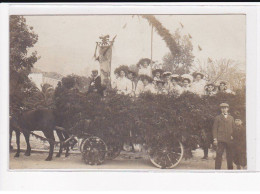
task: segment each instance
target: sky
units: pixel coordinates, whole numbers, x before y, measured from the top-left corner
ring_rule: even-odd
[[[99,36],[109,34],[111,38],[117,35],[113,48],[112,55],[112,70],[120,65],[125,64],[135,64],[142,58],[151,56],[151,27],[146,20],[140,17],[128,15],[82,15],[80,16],[25,16],[28,25],[33,27],[35,32],[39,35],[39,40],[31,51],[36,50],[41,58],[36,62],[35,67],[48,72],[56,72],[63,75],[74,74],[89,76],[90,72],[99,64],[93,59],[96,43],[99,40]],[[245,15],[154,15],[172,34],[179,28],[182,35],[187,35],[188,33],[192,36],[193,52],[196,60],[204,61],[209,57],[212,59],[233,59],[245,66],[246,56],[246,20]],[[170,52],[164,41],[155,31],[153,37],[153,59],[162,62],[163,56]],[[200,52],[198,48],[199,44],[202,49]],[[182,29],[180,22],[184,26]]]

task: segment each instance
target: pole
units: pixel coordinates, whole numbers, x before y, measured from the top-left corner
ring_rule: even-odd
[[[151,61],[152,63],[153,51],[153,26],[152,24],[151,33]]]

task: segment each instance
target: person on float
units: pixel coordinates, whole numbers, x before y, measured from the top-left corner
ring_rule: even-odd
[[[205,88],[204,90],[206,83],[206,81],[202,78],[204,78],[204,74],[200,72],[195,72],[194,74],[193,72],[194,81],[191,85],[191,92],[193,92],[193,93],[198,95],[201,96],[205,94]]]
[[[132,82],[126,77],[127,71],[127,70],[123,68],[119,68],[118,73],[119,71],[119,77],[115,80],[114,89],[116,89],[118,94],[129,95],[133,92],[132,89]]]
[[[227,81],[221,80],[223,81],[219,81],[218,90],[218,92],[223,93],[235,94],[235,92],[231,91],[233,90],[228,89],[227,85],[228,85]]]
[[[216,86],[212,83],[210,83],[206,85],[205,88],[205,95],[212,96],[216,95]]]
[[[140,79],[142,83],[142,86],[141,84],[137,86],[135,93],[137,97],[142,93],[149,92],[153,94],[156,94],[156,90],[153,84],[152,83],[153,79],[150,77],[146,75],[140,75]]]
[[[178,83],[180,79],[179,75],[177,74],[173,74],[171,75],[171,79],[172,87],[170,93],[174,95],[179,96],[182,92],[182,88]]]
[[[132,91],[130,95],[133,96],[135,96],[136,84],[136,83],[135,79],[137,75],[136,74],[134,71],[129,70],[127,76],[128,78],[131,82],[132,87]]]
[[[171,78],[172,73],[168,71],[167,71],[163,73],[163,77],[165,82],[164,86],[168,94],[170,93],[173,87],[172,85]]]
[[[187,74],[184,74],[181,76],[182,80],[182,93],[185,92],[191,92],[191,90],[190,85],[193,79],[191,75]]]
[[[101,78],[98,74],[98,70],[97,69],[93,69],[95,70],[92,70],[91,79],[89,86],[88,93],[95,92],[101,94],[99,95],[103,95],[103,88],[101,84]]]
[[[162,81],[161,77],[163,73],[163,70],[161,69],[155,69],[152,71],[153,77],[154,82],[153,82],[156,86],[156,81]]]
[[[156,94],[168,94],[167,91],[164,86],[165,82],[161,80],[157,80],[156,83],[156,89],[155,87],[156,91]]]
[[[150,63],[151,65],[151,60],[147,58],[144,58],[140,60],[137,65],[139,69],[138,74],[141,75],[146,75],[150,77],[152,77],[152,69]]]

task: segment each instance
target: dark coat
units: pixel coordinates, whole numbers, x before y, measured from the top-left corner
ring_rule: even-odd
[[[235,125],[234,119],[232,116],[228,115],[226,119],[223,114],[221,114],[217,116],[216,117],[214,121],[213,128],[213,138],[218,140],[216,141],[220,142],[231,143],[231,137],[233,134],[234,129]]]
[[[234,141],[233,146],[234,146],[233,153],[233,159],[235,164],[238,165],[246,166],[247,162],[246,149],[246,131],[245,126],[241,125],[242,126],[236,126],[234,131],[233,134]]]
[[[90,83],[89,90],[88,92],[95,92],[96,89],[98,93],[102,95],[103,93],[103,88],[101,84],[101,78],[102,77],[98,76],[97,77],[92,79]]]

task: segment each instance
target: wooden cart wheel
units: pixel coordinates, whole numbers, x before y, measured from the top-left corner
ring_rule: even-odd
[[[184,149],[182,143],[179,141],[175,141],[174,143],[157,145],[159,146],[158,147],[152,148],[150,149],[149,154],[150,160],[156,167],[166,169],[164,168],[170,169],[176,167],[180,162],[182,158],[184,153]]]
[[[105,143],[102,139],[93,136],[83,140],[80,147],[82,151],[82,157],[86,164],[93,165],[99,165],[103,163],[104,162],[107,150],[107,147]]]
[[[119,156],[122,149],[122,146],[118,145],[120,146],[114,146],[108,145],[108,149],[106,157],[106,159],[111,160],[112,160]]]

